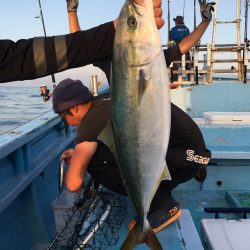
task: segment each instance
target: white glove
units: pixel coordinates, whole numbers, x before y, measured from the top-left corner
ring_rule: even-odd
[[[67,11],[70,12],[77,12],[79,0],[66,0],[67,4]]]
[[[206,0],[198,0],[200,5],[200,9],[202,20],[207,21],[211,21],[212,19],[212,11],[214,11],[214,9],[213,5],[215,5],[215,2],[207,3],[206,4]]]

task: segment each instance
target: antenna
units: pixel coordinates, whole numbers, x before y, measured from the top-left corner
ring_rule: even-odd
[[[46,35],[47,37],[46,32],[45,25],[43,15],[41,4],[40,0],[38,0],[40,12],[40,15],[34,18],[40,18],[42,22],[44,34],[46,38]],[[54,74],[51,75],[52,81],[54,83],[55,83],[55,79]]]
[[[196,29],[196,0],[194,0],[194,29]]]
[[[185,0],[183,0],[183,15],[182,15],[184,20],[185,20],[184,15],[185,17]]]

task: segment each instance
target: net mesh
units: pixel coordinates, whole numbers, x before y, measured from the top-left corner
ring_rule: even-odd
[[[82,192],[77,194],[74,202],[74,206],[68,209],[65,209],[62,214],[64,224],[59,231],[51,244],[47,249],[56,249],[60,250],[67,249],[106,249],[107,247],[116,245],[119,239],[119,230],[125,219],[127,214],[127,201],[126,197],[110,191],[101,186],[95,188],[92,180],[91,179]]]

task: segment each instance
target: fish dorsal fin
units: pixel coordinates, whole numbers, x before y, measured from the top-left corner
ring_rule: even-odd
[[[171,180],[172,179],[167,165],[166,164],[165,162],[165,166],[164,166],[161,178],[161,180]]]
[[[152,80],[150,72],[148,72],[144,69],[141,69],[140,71],[139,78],[138,95],[138,103],[140,104],[142,100],[144,94],[147,88],[152,82]]]

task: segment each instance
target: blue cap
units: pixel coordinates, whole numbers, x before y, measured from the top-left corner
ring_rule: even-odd
[[[53,104],[53,109],[55,113],[61,113],[66,110],[80,104],[86,103],[93,99],[94,97],[87,87],[83,85],[83,83],[79,80],[73,80],[69,78],[67,78],[60,82],[55,88],[53,92],[52,98]]]

